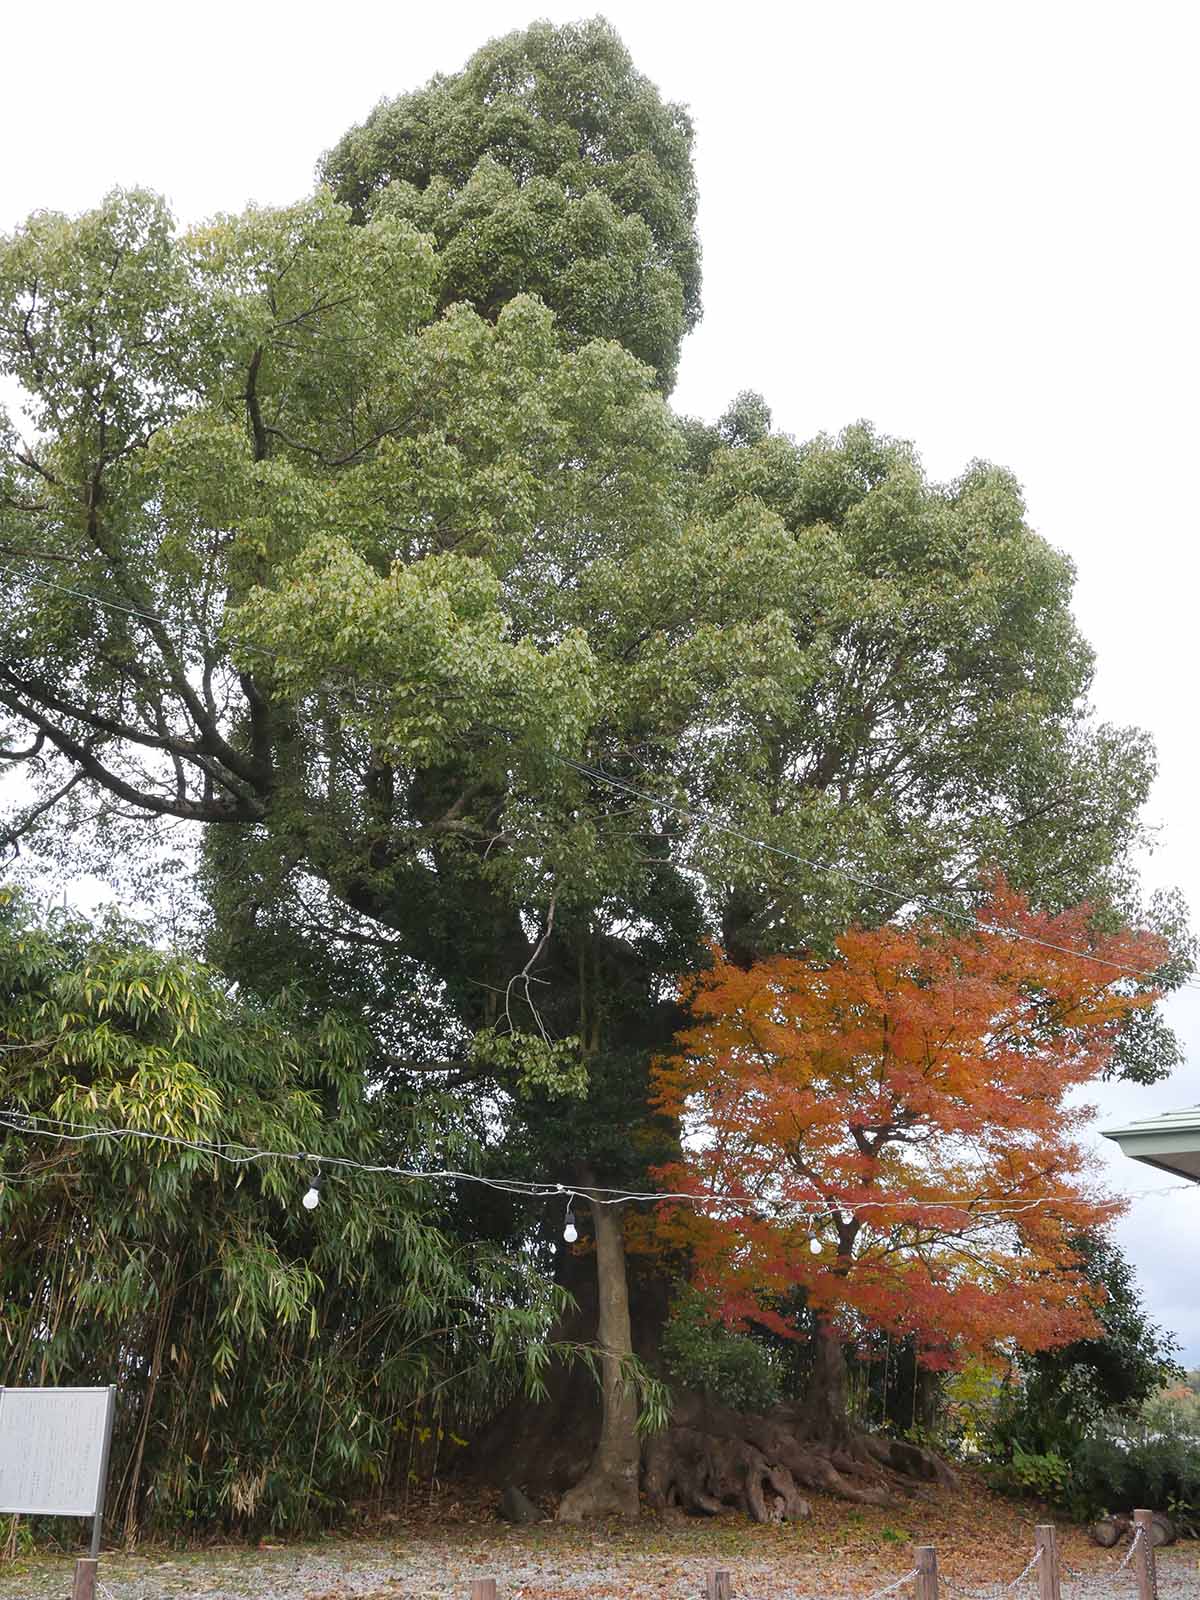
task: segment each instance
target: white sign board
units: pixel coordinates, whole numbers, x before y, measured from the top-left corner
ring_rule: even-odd
[[[94,1517],[102,1505],[107,1460],[112,1392],[109,1388],[0,1388],[0,1512]]]

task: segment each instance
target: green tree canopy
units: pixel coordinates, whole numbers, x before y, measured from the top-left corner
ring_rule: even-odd
[[[543,21],[485,45],[458,74],[436,77],[422,89],[383,102],[324,157],[320,175],[361,219],[385,212],[411,221],[439,244],[441,304],[465,301],[490,318],[520,293],[535,293],[555,311],[561,333],[571,344],[612,337],[655,369],[665,389],[673,385],[681,338],[698,320],[700,279],[690,121],[682,107],[663,102],[654,86],[636,70],[621,40],[605,21],[596,20],[558,27]]]
[[[946,488],[928,484],[912,451],[860,427],[804,446],[758,430],[754,444],[713,442],[703,469],[686,467],[685,439],[640,364],[610,341],[564,351],[548,310],[519,297],[492,323],[465,307],[435,311],[436,253],[392,216],[359,227],[327,194],[280,212],[250,211],[178,238],[159,202],[135,193],[77,220],[38,215],[0,253],[0,358],[32,396],[33,438],[5,429],[0,524],[12,596],[0,648],[0,700],[11,722],[10,748],[37,745],[47,800],[63,786],[145,816],[239,826],[273,885],[307,874],[349,909],[392,931],[444,988],[448,1010],[474,1030],[529,1004],[522,975],[536,954],[555,1035],[599,1040],[606,1006],[619,1033],[713,929],[734,953],[819,944],[853,919],[880,921],[903,894],[970,897],[997,860],[1043,904],[1123,902],[1152,758],[1144,735],[1094,727],[1085,710],[1092,659],[1069,614],[1070,564],[1027,528],[1012,477],[980,465]],[[696,820],[711,808],[770,849]]]
[[[232,911],[295,936],[375,932],[428,983],[437,1057],[458,1064],[480,1028],[578,1042],[591,1070],[597,1154],[638,1171],[608,1114],[605,1068],[622,1104],[675,1021],[664,987],[715,931],[735,957],[821,945],[851,921],[880,922],[903,896],[970,902],[994,862],[1040,904],[1129,905],[1129,860],[1153,763],[1144,735],[1094,727],[1085,710],[1092,659],[1069,614],[1070,563],[1029,530],[1012,477],[980,465],[946,488],[928,483],[912,450],[859,427],[802,446],[764,431],[761,408],[709,435],[677,426],[644,368],[612,341],[563,349],[546,308],[518,297],[492,323],[464,305],[436,312],[436,251],[391,215],[360,225],[328,195],[176,235],[159,201],[133,193],[77,220],[37,215],[0,252],[0,360],[30,394],[34,436],[6,427],[0,470],[0,527],[11,600],[0,636],[0,694],[12,752],[36,751],[40,798],[9,836],[72,805],[113,843],[130,816],[221,825]],[[1161,1071],[1171,1049],[1158,1035],[1141,1041],[1141,1070]],[[577,1123],[549,1107],[561,1151],[579,1152]],[[704,825],[714,810],[734,831]]]

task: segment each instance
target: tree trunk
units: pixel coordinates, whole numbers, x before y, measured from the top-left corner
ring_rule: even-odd
[[[815,1441],[832,1448],[842,1448],[847,1444],[851,1433],[847,1411],[847,1376],[845,1358],[841,1340],[834,1325],[825,1317],[818,1317],[814,1329],[814,1361],[805,1405],[806,1433]]]
[[[936,1425],[944,1394],[945,1382],[943,1374],[939,1371],[919,1366],[915,1375],[914,1420],[923,1430],[931,1431]]]
[[[602,1421],[599,1443],[584,1477],[564,1495],[558,1510],[558,1519],[571,1522],[610,1515],[636,1516],[639,1508],[638,1494],[640,1449],[636,1428],[638,1399],[626,1371],[633,1354],[622,1218],[617,1207],[591,1202],[595,1230],[598,1297],[598,1335],[602,1380]]]

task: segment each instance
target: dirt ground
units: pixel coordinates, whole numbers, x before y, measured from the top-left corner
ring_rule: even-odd
[[[472,1577],[495,1577],[499,1600],[694,1600],[704,1594],[705,1574],[720,1566],[732,1572],[734,1600],[859,1600],[899,1580],[911,1569],[913,1544],[935,1545],[947,1600],[1001,1600],[996,1590],[1016,1578],[1034,1551],[1034,1523],[1050,1519],[1027,1505],[1009,1502],[969,1483],[961,1494],[938,1490],[893,1513],[816,1500],[812,1520],[792,1526],[757,1527],[739,1519],[672,1521],[647,1515],[635,1524],[569,1528],[550,1523],[516,1530],[496,1521],[490,1505],[464,1505],[447,1493],[431,1518],[385,1522],[367,1535],[308,1543],[105,1554],[100,1569],[99,1600],[352,1600],[467,1600]],[[1100,1551],[1079,1529],[1059,1528],[1062,1552],[1069,1569],[1062,1600],[1137,1600],[1132,1571],[1115,1571],[1124,1551]],[[71,1591],[71,1556],[39,1556],[0,1563],[0,1600],[65,1600]],[[1182,1542],[1158,1555],[1160,1600],[1200,1600],[1200,1542]],[[1037,1597],[1035,1573],[1013,1591],[1018,1600]]]

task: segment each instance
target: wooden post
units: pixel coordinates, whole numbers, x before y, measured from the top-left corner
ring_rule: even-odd
[[[1035,1539],[1040,1558],[1038,1569],[1040,1600],[1061,1600],[1061,1578],[1055,1525],[1037,1525],[1035,1529]]]
[[[471,1586],[471,1600],[496,1600],[496,1580],[491,1578],[472,1579]]]
[[[731,1600],[732,1594],[732,1582],[730,1570],[725,1569],[718,1569],[709,1573],[706,1580],[706,1600]]]
[[[1133,1559],[1138,1591],[1138,1600],[1157,1600],[1156,1570],[1153,1513],[1147,1509],[1136,1509],[1133,1514],[1134,1522],[1134,1537],[1140,1530],[1141,1535]]]
[[[72,1592],[72,1600],[95,1600],[95,1592],[97,1560],[91,1557],[78,1559],[75,1568]]]
[[[915,1563],[917,1575],[915,1582],[915,1600],[938,1600],[938,1569],[935,1546],[920,1546],[915,1548]]]

